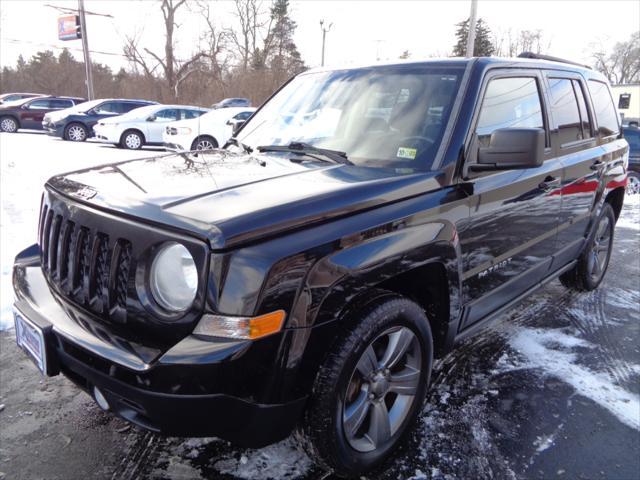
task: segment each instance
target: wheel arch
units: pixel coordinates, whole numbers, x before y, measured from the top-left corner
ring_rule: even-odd
[[[14,114],[3,114],[5,115],[0,115],[0,119],[7,117],[11,118],[12,119],[16,122],[18,130],[20,127],[20,121],[18,117]]]
[[[613,208],[616,220],[617,221],[620,215],[624,201],[625,191],[624,187],[618,187],[608,192],[604,200],[605,203],[609,203]]]

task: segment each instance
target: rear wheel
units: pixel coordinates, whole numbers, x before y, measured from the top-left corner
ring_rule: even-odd
[[[18,129],[18,122],[13,117],[5,116],[0,119],[0,131],[8,133],[15,133]]]
[[[218,148],[218,143],[215,138],[210,136],[206,135],[202,136],[196,138],[192,143],[191,150],[209,150],[213,149]]]
[[[133,130],[129,130],[124,132],[120,140],[120,144],[123,148],[135,150],[140,149],[144,144],[144,140],[143,136],[140,132]]]
[[[640,194],[640,174],[634,171],[628,171],[628,178],[627,182],[626,193],[631,195],[636,194]]]
[[[319,371],[313,389],[314,393],[304,419],[302,444],[314,458],[318,458],[339,476],[358,476],[379,466],[399,444],[415,420],[423,402],[430,377],[433,354],[432,336],[427,318],[423,310],[412,301],[392,294],[386,294],[360,312],[357,323],[332,350]]]
[[[71,123],[65,128],[64,135],[64,139],[69,141],[80,142],[86,141],[88,134],[87,128],[83,124],[79,123]]]
[[[605,203],[591,235],[583,252],[578,259],[576,266],[572,269],[560,276],[561,283],[566,287],[582,291],[591,291],[598,287],[605,275],[611,255],[615,223],[616,219],[613,209],[609,203]]]

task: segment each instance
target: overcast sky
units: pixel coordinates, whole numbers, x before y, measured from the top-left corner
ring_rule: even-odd
[[[449,55],[455,40],[455,24],[469,16],[469,0],[429,1],[344,1],[291,0],[292,17],[298,24],[295,40],[306,64],[314,67],[320,63],[321,41],[320,18],[333,25],[327,35],[326,64],[354,64],[397,58],[404,50],[409,50],[412,58]],[[589,63],[593,43],[601,43],[610,46],[617,41],[627,40],[634,31],[640,30],[640,0],[538,0],[479,0],[478,15],[486,21],[494,33],[524,29],[534,30],[541,29],[553,55]],[[93,56],[94,61],[105,63],[116,69],[127,64],[121,55],[124,36],[136,34],[141,38],[141,44],[155,51],[162,51],[163,37],[162,19],[158,4],[152,0],[85,0],[86,10],[110,15],[114,18],[87,16],[90,49],[97,52]],[[28,58],[37,51],[47,48],[59,52],[62,47],[69,47],[78,59],[82,58],[80,40],[63,42],[57,39],[56,19],[60,12],[46,5],[76,8],[76,0],[0,0],[0,66],[14,65],[19,53]],[[184,9],[178,15],[179,28],[176,33],[178,57],[186,58],[196,49],[199,35],[203,27],[195,12]],[[212,5],[221,26],[231,26],[233,4],[229,1],[213,1]]]

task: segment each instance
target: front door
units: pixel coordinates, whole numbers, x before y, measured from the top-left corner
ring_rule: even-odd
[[[553,157],[548,135],[546,108],[546,98],[543,92],[541,74],[536,70],[509,71],[493,70],[484,81],[481,106],[474,122],[475,127],[467,152],[467,163],[475,163],[479,146],[487,145],[493,131],[506,128],[543,128],[546,133],[545,161],[541,167],[482,173],[466,173],[469,196],[470,217],[459,231],[464,264],[463,281],[466,306],[461,328],[466,327],[490,314],[531,287],[547,274],[556,246],[556,238],[561,198],[559,194],[562,172],[562,163]]]
[[[180,119],[180,110],[173,108],[159,110],[153,117],[153,121],[146,121],[146,139],[148,143],[162,143],[162,136],[167,123],[175,121]]]
[[[25,105],[20,114],[20,122],[21,128],[28,129],[42,129],[42,122],[45,114],[51,111],[50,100],[48,99],[37,99],[39,100],[34,100]]]

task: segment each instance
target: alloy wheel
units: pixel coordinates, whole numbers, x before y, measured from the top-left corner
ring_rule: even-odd
[[[17,131],[17,124],[15,120],[11,118],[7,117],[8,118],[3,118],[0,122],[0,129],[4,132],[9,133],[13,133]]]
[[[206,139],[202,139],[197,142],[196,146],[196,150],[210,150],[215,148],[213,144],[210,140]]]
[[[597,282],[604,273],[607,265],[610,249],[612,230],[611,222],[609,217],[603,216],[600,220],[588,258],[587,270],[593,281]]]
[[[86,133],[84,128],[78,125],[72,125],[68,130],[68,138],[73,141],[84,141],[86,138]]]
[[[384,445],[399,429],[416,399],[421,377],[422,355],[419,341],[415,333],[407,327],[396,326],[385,331],[374,339],[367,347],[360,358],[352,374],[346,391],[342,417],[344,435],[351,447],[360,452],[369,452]]]
[[[629,175],[628,177],[626,191],[627,194],[640,194],[640,177],[638,177],[634,175]]]

